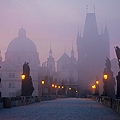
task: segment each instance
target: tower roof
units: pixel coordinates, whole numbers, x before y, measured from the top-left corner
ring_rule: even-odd
[[[66,53],[65,51],[64,54],[59,58],[58,62],[61,61],[69,61],[70,59],[70,58]]]
[[[87,36],[88,37],[89,37],[93,36],[98,35],[98,31],[96,19],[95,13],[87,13],[85,23],[84,32],[83,37]]]
[[[12,40],[8,46],[7,51],[7,53],[14,52],[37,52],[37,50],[35,44],[34,45],[33,41],[26,37],[26,30],[24,28],[20,28],[22,29],[19,29],[18,33],[18,37]]]

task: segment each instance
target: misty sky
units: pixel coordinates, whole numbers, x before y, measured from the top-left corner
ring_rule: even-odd
[[[27,37],[31,39],[35,44],[39,53],[40,59],[41,62],[46,61],[47,57],[48,57],[48,53],[50,46],[50,40],[51,42],[53,52],[53,56],[55,59],[55,61],[57,61],[63,53],[65,49],[69,56],[72,46],[72,41],[75,52],[76,58],[77,56],[76,45],[76,40],[78,28],[78,25],[82,34],[83,34],[86,12],[86,5],[88,5],[88,12],[94,12],[94,5],[96,6],[96,10],[95,10],[97,21],[99,32],[99,33],[104,29],[105,23],[107,24],[110,38],[111,50],[111,58],[115,57],[114,46],[118,45],[119,47],[120,45],[120,0],[0,0],[0,49],[2,52],[2,56],[4,59],[4,54],[6,51],[8,44],[18,35],[18,31],[22,26],[26,29],[27,33]]]

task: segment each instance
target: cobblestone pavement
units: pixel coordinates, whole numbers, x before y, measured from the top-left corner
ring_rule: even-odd
[[[60,99],[48,101],[43,101],[39,103],[36,103],[25,106],[16,107],[0,109],[0,120],[120,120],[120,118],[118,114],[113,110],[110,108],[104,106],[97,102],[93,101],[89,99],[72,98],[69,98],[65,99]]]

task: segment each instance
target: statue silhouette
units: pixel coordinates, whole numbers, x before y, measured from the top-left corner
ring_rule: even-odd
[[[34,90],[34,89],[31,76],[30,75],[30,69],[28,61],[26,64],[26,61],[23,65],[23,74],[25,75],[25,79],[23,80],[22,81],[22,96],[32,96],[32,94]]]
[[[115,50],[118,61],[119,69],[120,67],[120,49],[117,45],[115,48]]]
[[[117,94],[116,96],[119,100],[120,98],[120,71],[119,71],[117,77],[116,75],[117,85]],[[120,49],[117,45],[115,48],[116,55],[118,60],[119,69],[120,69]]]
[[[104,93],[103,94],[109,97],[114,98],[115,98],[115,78],[113,77],[113,73],[111,69],[111,63],[109,59],[107,57],[106,59],[106,63],[105,64],[106,68],[104,70],[103,74],[107,74],[108,76],[107,80],[105,80],[103,79],[104,84],[103,89],[104,87]]]

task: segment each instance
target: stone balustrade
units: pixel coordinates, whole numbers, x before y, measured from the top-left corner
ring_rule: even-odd
[[[98,96],[92,96],[92,99],[96,101],[100,102],[107,107],[109,107],[116,111],[116,112],[120,114],[120,99],[113,99],[109,97],[105,96],[100,96],[102,97]]]
[[[45,101],[48,100],[52,100],[57,98],[57,96],[53,95],[46,95],[44,96],[25,96],[15,97],[7,98],[9,97],[0,98],[0,108],[8,108],[20,106],[31,104],[35,102]]]

